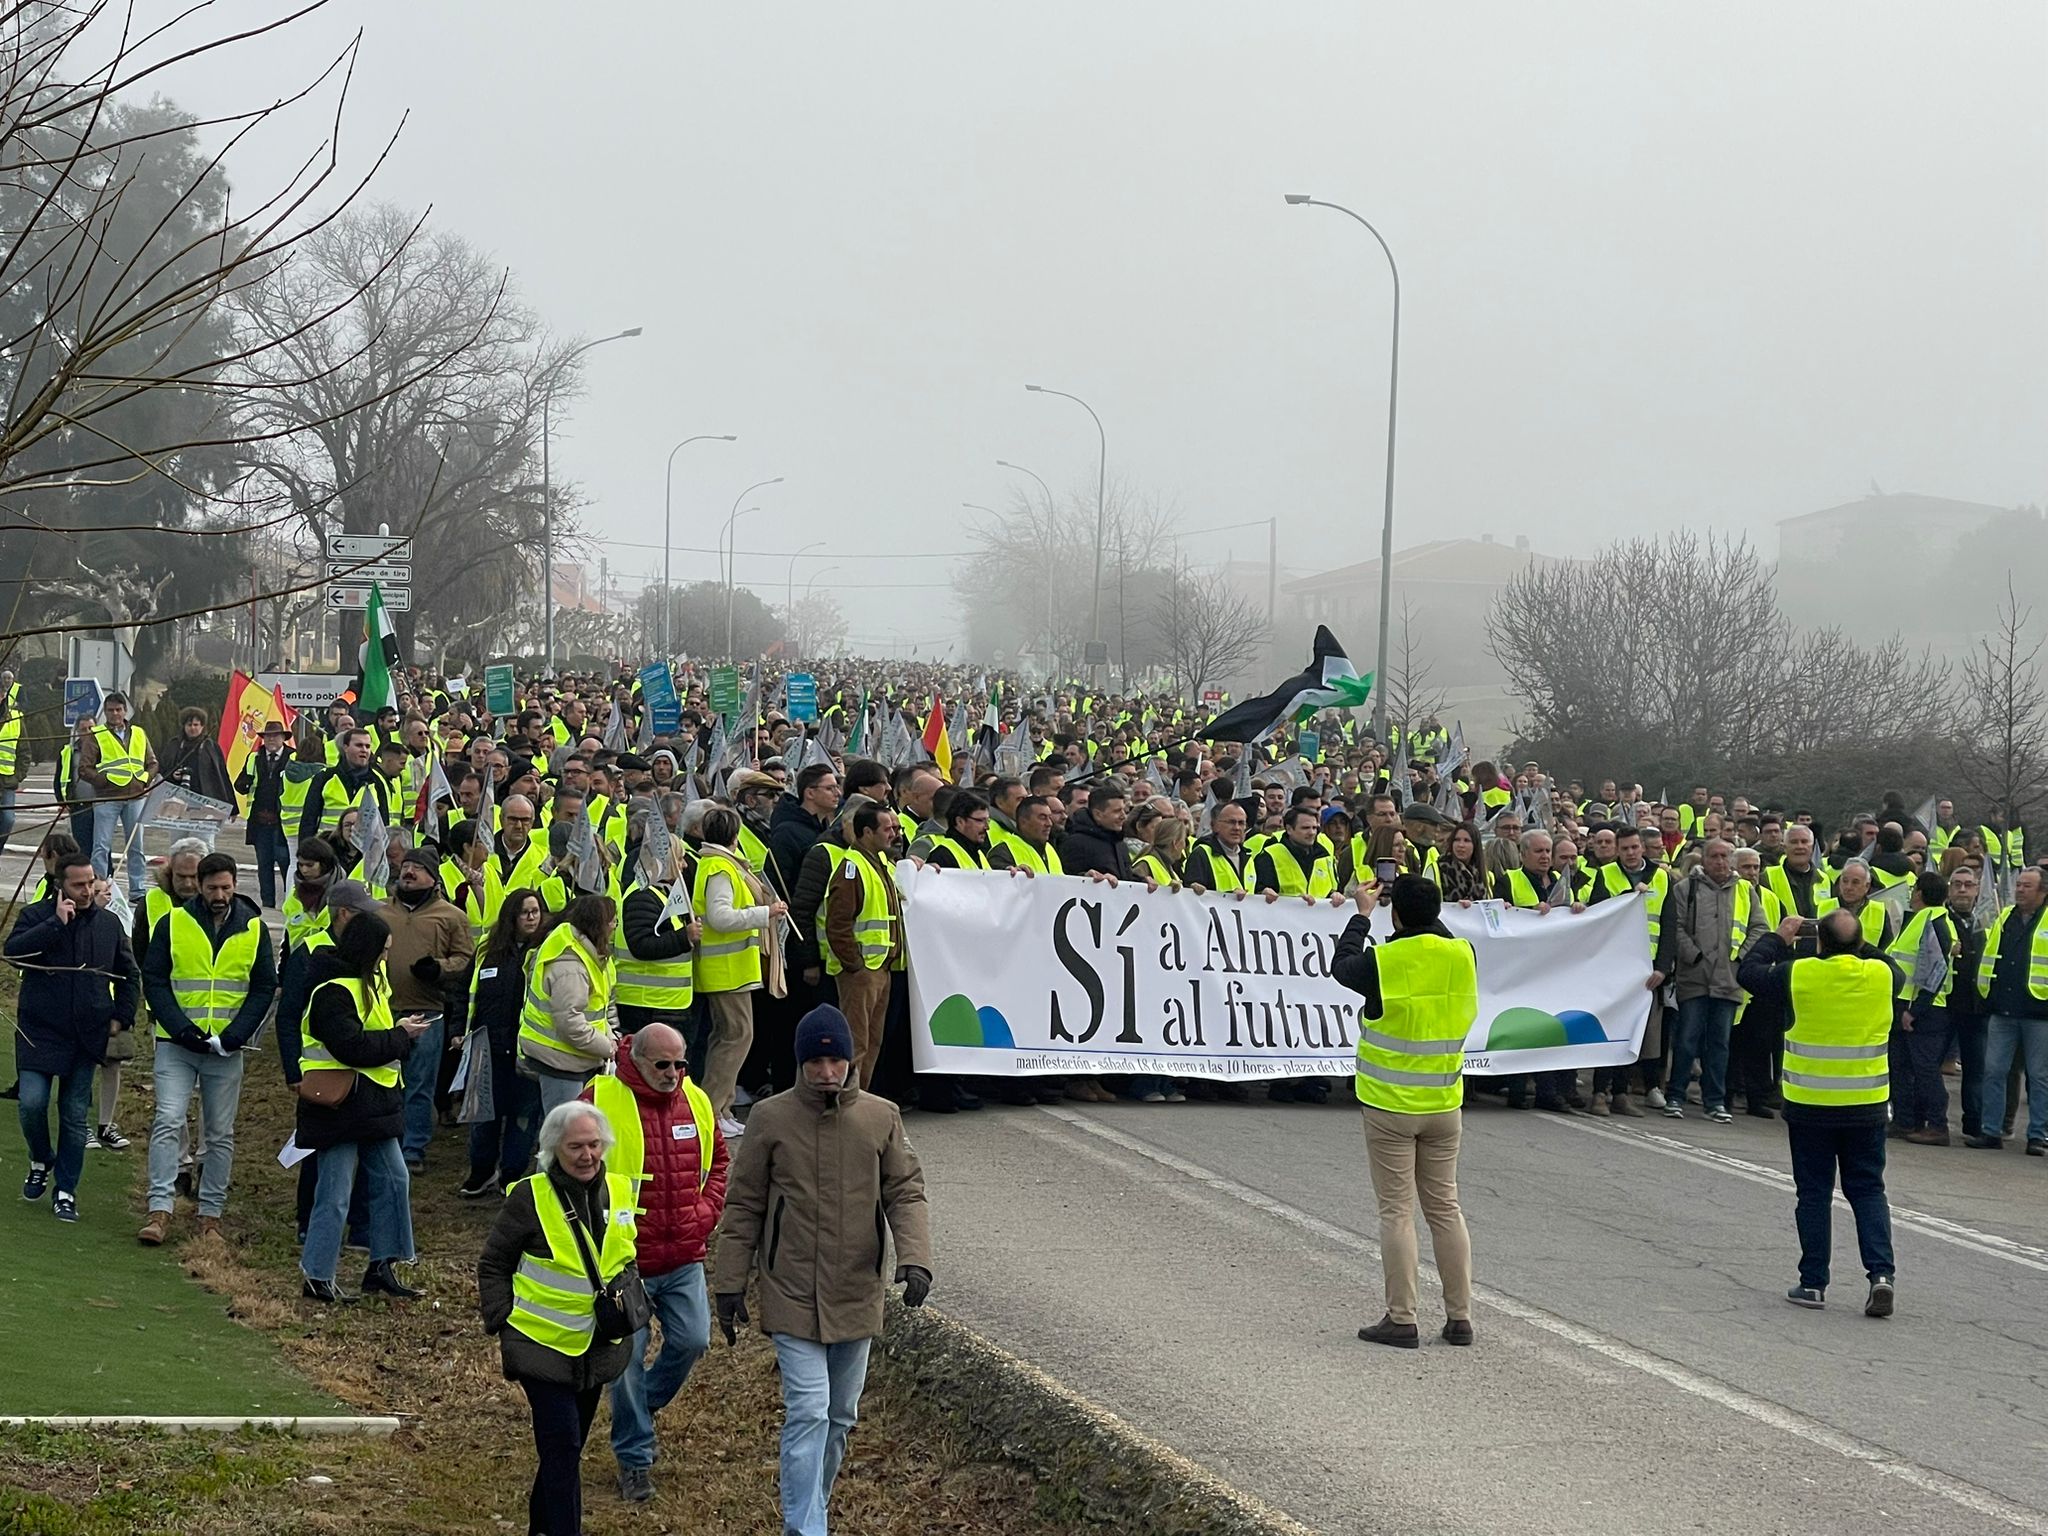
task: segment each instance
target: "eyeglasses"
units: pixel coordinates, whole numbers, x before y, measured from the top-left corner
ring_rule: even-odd
[[[648,1063],[649,1067],[656,1070],[673,1070],[678,1071],[683,1070],[687,1063],[683,1060],[655,1060]]]

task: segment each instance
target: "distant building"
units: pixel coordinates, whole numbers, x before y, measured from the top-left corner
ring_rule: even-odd
[[[1395,552],[1392,565],[1389,670],[1398,674],[1402,664],[1404,603],[1408,614],[1408,641],[1419,665],[1428,665],[1430,684],[1439,689],[1460,690],[1500,684],[1504,676],[1487,651],[1485,619],[1499,592],[1517,575],[1531,567],[1556,563],[1559,558],[1533,552],[1525,536],[1503,545],[1486,534],[1478,539],[1438,540]],[[1316,624],[1327,624],[1362,673],[1375,665],[1381,564],[1374,559],[1281,583],[1280,632],[1298,641],[1284,655],[1306,644]]]
[[[1778,572],[1781,598],[1789,602],[1810,600],[1861,582],[1888,583],[1897,581],[1899,553],[1909,550],[1923,568],[1945,561],[1964,538],[2009,513],[2008,508],[1913,493],[1875,494],[1850,503],[1789,517],[1779,522]]]

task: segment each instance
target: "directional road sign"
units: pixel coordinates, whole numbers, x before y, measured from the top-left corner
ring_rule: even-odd
[[[337,535],[329,541],[328,557],[346,560],[385,559],[408,562],[412,559],[409,536],[369,535]]]
[[[325,576],[327,580],[359,584],[381,582],[389,589],[399,586],[409,586],[411,577],[411,564],[383,562],[371,564],[362,564],[356,561],[330,559],[325,562]]]
[[[372,589],[367,585],[330,584],[325,590],[325,605],[328,610],[367,609]],[[387,612],[410,611],[410,591],[409,587],[387,588],[383,594],[383,605]]]

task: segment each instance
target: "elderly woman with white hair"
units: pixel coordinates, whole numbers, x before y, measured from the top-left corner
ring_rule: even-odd
[[[603,1388],[625,1372],[634,1333],[611,1339],[599,1320],[598,1291],[625,1272],[635,1258],[634,1197],[630,1178],[608,1172],[604,1163],[615,1136],[605,1116],[590,1103],[572,1100],[550,1110],[537,1136],[540,1173],[511,1185],[479,1260],[478,1279],[484,1330],[500,1338],[503,1374],[523,1388],[531,1407],[538,1468],[529,1499],[529,1532],[536,1536],[579,1536],[583,1529],[580,1460]]]

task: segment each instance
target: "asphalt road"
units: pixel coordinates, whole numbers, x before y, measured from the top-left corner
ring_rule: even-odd
[[[931,1303],[1311,1529],[1336,1533],[1800,1533],[1896,1530],[1939,1536],[2048,1529],[2048,1160],[1962,1149],[1892,1148],[1899,1312],[1891,1321],[1867,1320],[1848,1211],[1837,1202],[1836,1285],[1822,1314],[1787,1305],[1797,1258],[1781,1122],[1612,1121],[1505,1110],[1487,1099],[1467,1112],[1460,1187],[1475,1246],[1477,1347],[1459,1350],[1434,1340],[1441,1300],[1425,1274],[1420,1352],[1365,1345],[1353,1335],[1382,1311],[1374,1210],[1356,1109],[1256,1105],[1069,1106],[911,1119],[935,1211],[938,1278]]]

